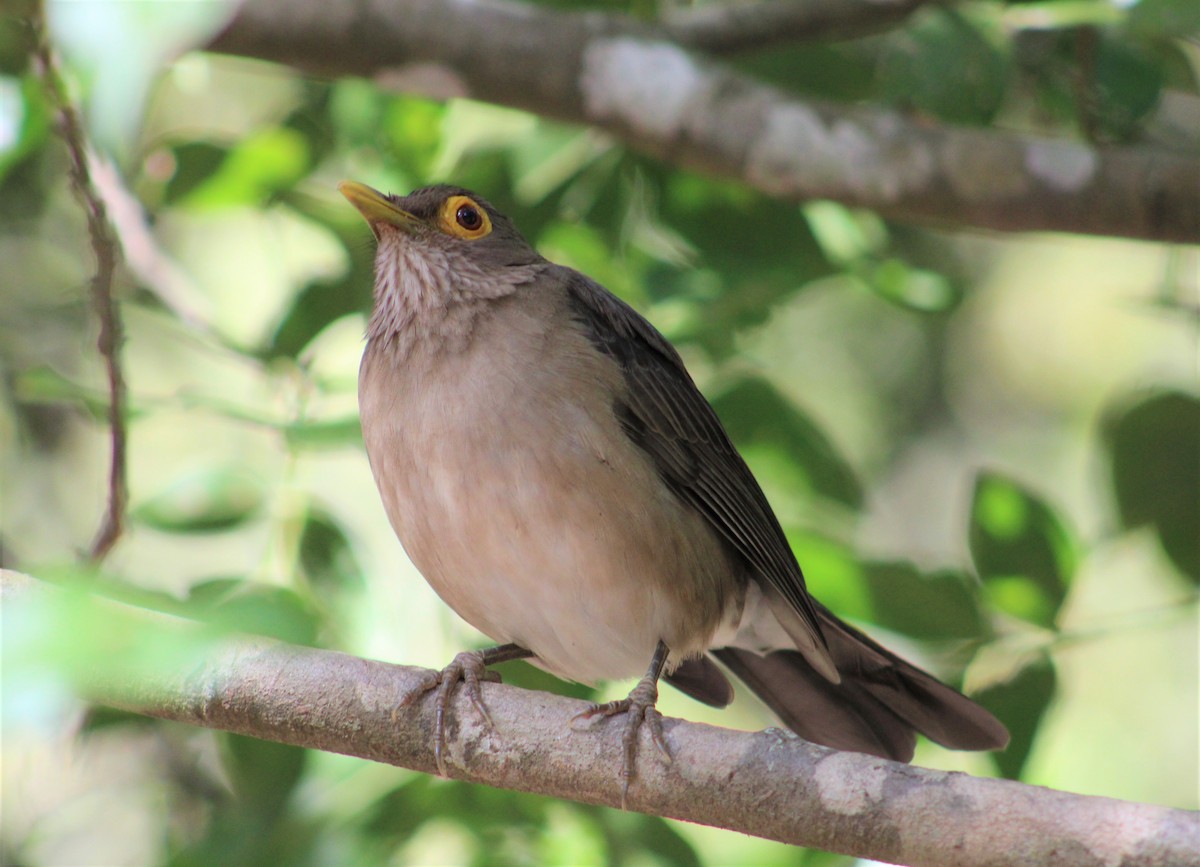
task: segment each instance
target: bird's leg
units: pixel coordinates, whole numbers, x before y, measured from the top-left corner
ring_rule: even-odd
[[[639,730],[643,723],[648,725],[654,743],[665,760],[670,763],[671,757],[662,731],[662,716],[655,707],[659,692],[657,686],[669,654],[669,649],[661,639],[658,643],[647,672],[625,699],[599,704],[594,704],[576,716],[573,720],[590,719],[596,716],[610,717],[622,713],[628,713],[622,738],[623,754],[623,764],[621,774],[621,808],[625,809],[629,785],[634,776],[635,762]]]
[[[455,686],[462,680],[467,695],[474,707],[491,729],[494,725],[481,696],[480,682],[500,682],[501,678],[497,672],[488,670],[487,666],[506,661],[531,657],[533,652],[512,643],[480,650],[460,652],[441,672],[428,671],[422,683],[399,702],[398,708],[404,708],[425,694],[436,689],[435,742],[434,748],[437,770],[442,777],[447,776],[443,755],[446,741],[445,730],[446,713]]]

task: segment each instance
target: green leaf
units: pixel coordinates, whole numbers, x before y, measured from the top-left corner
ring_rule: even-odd
[[[976,479],[969,528],[969,544],[975,566],[990,600],[1000,610],[1046,627],[1052,627],[1077,565],[1076,546],[1062,523],[1052,510],[1030,492],[1008,479],[992,473],[981,473]]]
[[[38,366],[22,371],[16,378],[14,392],[20,402],[35,404],[49,404],[72,403],[79,405],[95,420],[103,423],[107,421],[108,407],[108,395],[98,389],[76,383],[49,366]]]
[[[973,697],[1006,725],[1012,738],[1006,750],[992,754],[1000,771],[1008,779],[1018,779],[1031,751],[1040,724],[1050,703],[1056,695],[1057,675],[1052,660],[1043,656],[1020,670],[1012,679],[978,692]]]
[[[892,257],[882,260],[866,270],[865,276],[869,285],[882,297],[904,308],[924,313],[936,313],[945,312],[957,306],[962,296],[948,278],[938,272],[914,267],[899,259]]]
[[[1128,28],[1133,32],[1143,37],[1159,37],[1175,39],[1189,35],[1200,34],[1200,4],[1193,0],[1140,0],[1130,8],[1127,23]]]
[[[563,695],[587,701],[594,701],[597,695],[597,689],[586,685],[562,680],[523,660],[515,660],[491,666],[494,670],[501,674],[503,682],[526,689]]]
[[[10,169],[43,146],[46,142],[50,129],[50,109],[46,102],[42,85],[33,75],[18,77],[0,74],[0,180],[4,179]]]
[[[733,440],[741,446],[766,447],[777,449],[786,460],[798,468],[810,491],[853,507],[859,507],[863,501],[863,489],[854,472],[832,443],[811,420],[772,384],[758,377],[746,377],[739,380],[712,400],[713,405]]]
[[[873,51],[860,51],[851,43],[800,42],[790,41],[783,45],[747,53],[732,59],[738,69],[760,80],[774,84],[790,91],[842,102],[855,102],[871,98],[874,84]]]
[[[261,479],[241,468],[230,466],[197,469],[177,477],[160,493],[133,511],[132,516],[136,521],[165,532],[214,532],[232,528],[250,519],[261,509],[264,495]]]
[[[820,263],[813,276],[830,273],[823,254],[799,208],[770,198],[733,182],[715,181],[685,172],[665,172],[659,169],[655,177],[662,185],[661,217],[668,225],[682,234],[699,251],[704,262],[733,277],[744,279],[750,275],[759,279],[766,274],[789,273],[791,284],[798,284],[808,275],[798,269]]]
[[[554,262],[571,267],[589,276],[620,297],[627,299],[636,297],[636,288],[632,285],[630,269],[617,257],[600,232],[590,225],[574,222],[554,221],[540,233],[537,244],[539,251]]]
[[[1164,71],[1160,68],[1158,58],[1147,50],[1123,38],[1102,35],[1096,48],[1093,62],[1094,74],[1093,82],[1095,103],[1094,112],[1098,123],[1105,134],[1119,140],[1131,138],[1140,123],[1157,104],[1164,82]]]
[[[174,162],[174,169],[164,188],[164,204],[174,204],[184,199],[213,176],[219,170],[229,153],[227,148],[203,141],[185,141],[174,146],[171,151]]]
[[[446,105],[417,97],[400,95],[391,97],[385,110],[381,128],[386,139],[386,156],[393,170],[400,170],[414,179],[414,186],[427,181],[438,152],[443,145],[442,124],[447,112]]]
[[[268,636],[288,643],[316,646],[320,622],[311,606],[293,590],[287,588],[250,582],[234,578],[217,578],[195,584],[189,590],[186,611],[187,615],[221,626],[225,630]]]
[[[846,618],[870,621],[874,616],[871,595],[859,560],[847,546],[819,534],[803,532],[787,532],[788,540],[803,571],[809,592],[838,615]]]
[[[229,152],[216,171],[192,189],[183,199],[186,204],[203,207],[261,203],[274,193],[290,187],[307,172],[309,165],[309,147],[303,135],[293,129],[278,127],[264,130],[245,139]]]
[[[295,295],[263,354],[267,357],[283,355],[297,357],[326,326],[343,316],[367,310],[371,307],[374,279],[374,247],[364,245],[362,232],[364,228],[360,221],[351,224],[330,226],[337,232],[349,255],[349,267],[346,272],[333,279],[316,279],[305,284]]]
[[[163,721],[128,711],[97,705],[87,709],[79,728],[80,734],[85,736],[91,734],[116,729],[131,729],[150,730],[163,724]]]
[[[250,812],[258,822],[272,822],[282,813],[293,790],[303,775],[307,759],[307,751],[298,747],[227,733],[221,735],[223,765],[230,780],[241,809]]]
[[[494,850],[502,835],[521,829],[538,828],[545,824],[547,807],[554,802],[551,798],[523,793],[502,791],[456,781],[434,780],[426,776],[418,776],[377,799],[365,812],[362,829],[369,835],[393,845],[407,841],[428,820],[438,818],[451,818],[462,824],[466,831]]]
[[[358,444],[362,442],[360,419],[356,416],[332,421],[310,421],[289,423],[282,429],[290,448],[312,448],[335,447]]]
[[[945,570],[925,574],[911,564],[898,562],[874,562],[864,564],[864,571],[875,614],[874,621],[885,628],[923,639],[977,639],[986,635],[988,628],[979,604],[978,595],[969,577],[962,573]]]
[[[692,843],[671,823],[661,818],[595,807],[584,807],[584,811],[589,814],[609,844],[609,863],[640,863],[649,855],[658,855],[659,863],[682,867],[700,867],[702,862]]]
[[[1113,486],[1121,521],[1127,529],[1150,525],[1155,529],[1165,552],[1178,569],[1194,582],[1200,584],[1200,398],[1180,392],[1162,392],[1148,397],[1109,420],[1106,431]]]
[[[841,266],[846,266],[882,252],[888,243],[887,229],[879,218],[870,212],[852,209],[833,201],[820,200],[809,202],[802,206],[802,212],[816,240],[829,260]]]
[[[308,580],[322,590],[333,591],[339,589],[364,590],[362,571],[355,556],[352,545],[344,532],[332,518],[322,513],[310,511],[303,528],[299,544],[299,562]]]
[[[891,103],[916,108],[948,121],[969,124],[985,124],[993,118],[1001,105],[1007,84],[1008,58],[996,44],[959,13],[943,9],[940,13],[917,16],[912,24],[886,41],[879,68],[882,96]]]

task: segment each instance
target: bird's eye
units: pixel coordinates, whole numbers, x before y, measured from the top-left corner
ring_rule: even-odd
[[[459,226],[469,231],[477,231],[482,225],[482,218],[478,210],[474,206],[464,204],[460,206],[456,212],[456,220]]]
[[[452,236],[463,239],[472,240],[482,238],[491,232],[492,226],[489,216],[485,210],[468,196],[458,195],[449,197],[443,204],[439,216],[439,220],[442,230]]]

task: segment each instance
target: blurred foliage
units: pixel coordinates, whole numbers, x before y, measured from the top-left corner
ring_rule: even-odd
[[[987,594],[997,609],[1049,628],[1053,626],[1075,568],[1075,551],[1055,512],[1015,483],[992,474],[982,474],[976,481],[969,536],[972,557]]]
[[[131,528],[95,586],[112,596],[233,629],[393,659],[439,665],[477,637],[451,619],[404,562],[369,480],[355,408],[355,369],[371,295],[372,241],[358,217],[333,191],[344,176],[397,192],[445,179],[482,191],[549,257],[587,272],[646,313],[677,344],[769,494],[817,597],[954,683],[964,683],[1010,727],[1013,745],[996,757],[955,757],[922,744],[921,763],[1195,807],[1195,604],[1200,575],[1200,409],[1195,370],[1200,253],[1112,242],[993,240],[901,226],[831,201],[794,206],[630,152],[598,133],[464,100],[438,104],[359,80],[311,81],[268,65],[173,50],[203,43],[224,7],[139,13],[137,5],[51,3],[51,19],[95,138],[146,219],[121,280],[130,385]],[[112,861],[181,864],[847,864],[848,860],[617,812],[455,783],[94,708],[82,721],[79,746],[140,772],[61,770],[62,744],[44,738],[75,717],[32,619],[6,626],[3,863],[54,864],[112,852]],[[931,6],[892,32],[850,41],[774,47],[728,61],[765,81],[820,100],[882,103],[934,121],[1195,150],[1200,5],[1193,0],[1039,0]],[[0,558],[49,578],[85,548],[103,499],[105,387],[87,311],[87,242],[20,17],[0,13],[0,506]],[[54,615],[53,630],[76,630],[79,653],[183,667],[195,650],[67,613]],[[499,667],[510,683],[603,699],[606,689],[563,684],[521,661]],[[748,728],[770,721],[741,702],[719,716],[686,702],[667,711]],[[1103,762],[1081,748],[1074,723],[1116,732]],[[658,3],[614,0],[585,5],[653,19]]]
[[[1189,484],[1200,479],[1200,397],[1177,392],[1166,392],[1148,396],[1113,417],[1108,433],[1113,486],[1122,524],[1131,528],[1146,525],[1153,527],[1165,551],[1177,568],[1194,582],[1200,584],[1200,484]]]

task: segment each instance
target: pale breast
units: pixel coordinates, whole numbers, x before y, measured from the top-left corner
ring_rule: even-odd
[[[513,304],[477,322],[465,349],[451,353],[417,349],[399,366],[380,346],[369,346],[361,374],[360,397],[365,443],[387,513],[409,556],[440,596],[462,617],[498,642],[515,642],[533,651],[549,671],[583,683],[642,674],[659,639],[666,641],[675,659],[705,650],[715,630],[737,616],[744,587],[720,542],[699,515],[679,502],[661,482],[648,458],[626,437],[613,413],[612,401],[621,385],[620,371],[569,327],[550,331],[542,325],[549,317],[528,315]]]

